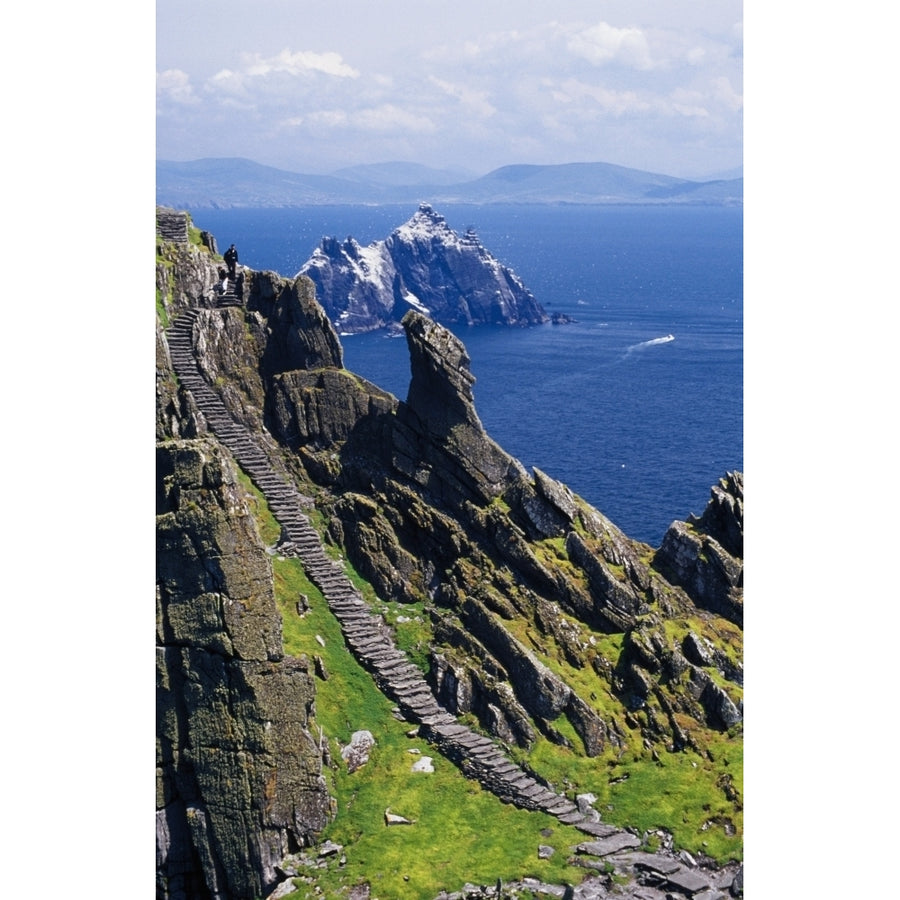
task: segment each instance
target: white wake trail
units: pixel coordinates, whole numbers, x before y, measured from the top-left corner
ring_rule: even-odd
[[[642,350],[648,347],[658,345],[669,343],[675,340],[674,335],[669,334],[664,336],[641,342],[630,346],[626,349],[626,353]]]

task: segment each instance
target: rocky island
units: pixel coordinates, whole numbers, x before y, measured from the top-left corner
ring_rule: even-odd
[[[215,236],[193,230],[186,213],[157,209],[157,897],[168,899],[225,897],[469,898],[562,897],[720,898],[742,896],[743,476],[724,472],[703,515],[672,524],[659,549],[634,541],[562,483],[536,469],[529,472],[490,438],[475,411],[468,355],[461,341],[412,302],[401,317],[413,375],[404,401],[344,369],[340,341],[311,278],[245,270],[223,285]]]
[[[472,229],[460,237],[429,204],[421,204],[415,214],[386,239],[363,247],[351,237],[342,242],[333,237],[325,238],[297,274],[309,277],[315,286],[316,297],[339,333],[351,334],[380,329],[399,322],[407,311],[413,308],[444,324],[534,325],[549,321],[547,314],[513,271],[499,263],[481,243]]]

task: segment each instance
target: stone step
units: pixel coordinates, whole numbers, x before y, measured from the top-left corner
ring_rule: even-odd
[[[560,798],[560,803],[547,810],[565,825],[573,825],[577,822],[581,822],[584,818],[584,813],[580,812],[577,806],[570,800],[564,798]]]

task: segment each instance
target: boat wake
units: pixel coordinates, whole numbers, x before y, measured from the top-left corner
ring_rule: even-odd
[[[668,343],[675,340],[674,335],[669,334],[664,336],[645,341],[629,346],[626,350],[626,354],[638,351],[640,351],[649,347]]]

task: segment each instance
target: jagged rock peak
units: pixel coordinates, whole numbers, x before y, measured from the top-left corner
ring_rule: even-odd
[[[471,227],[462,237],[451,229],[443,216],[424,202],[407,222],[395,229],[386,239],[363,247],[351,236],[342,242],[327,236],[299,272],[315,282],[317,298],[338,330],[348,334],[380,329],[399,321],[412,308],[446,324],[534,325],[548,321],[547,314],[514,272],[497,261],[481,243]]]
[[[421,203],[416,212],[405,224],[394,230],[393,235],[412,238],[419,237],[440,237],[455,241],[460,240],[455,232],[447,225],[445,217],[439,213],[428,203]]]
[[[423,421],[433,424],[437,420],[443,423],[435,430],[442,431],[456,422],[467,422],[480,428],[481,424],[475,411],[472,389],[475,379],[470,370],[470,359],[463,343],[448,330],[421,313],[411,310],[402,319],[410,354],[411,378],[407,403]]]
[[[691,516],[688,521],[700,531],[715,539],[733,556],[743,558],[743,472],[727,472],[724,478],[711,488],[710,500],[701,517]]]
[[[526,478],[524,467],[487,436],[475,410],[472,386],[475,380],[469,369],[469,357],[462,342],[444,327],[412,309],[403,319],[409,347],[412,376],[407,401],[398,411],[403,438],[396,434],[394,463],[400,471],[437,491],[451,507],[469,501],[482,505],[488,503],[510,487]],[[408,447],[411,438],[417,448],[410,454]]]
[[[684,588],[695,604],[715,612],[742,626],[743,622],[743,472],[728,472],[711,491],[710,499],[702,517],[690,516],[687,522],[673,522],[665,534],[661,545],[654,558],[654,565],[670,582]]]

